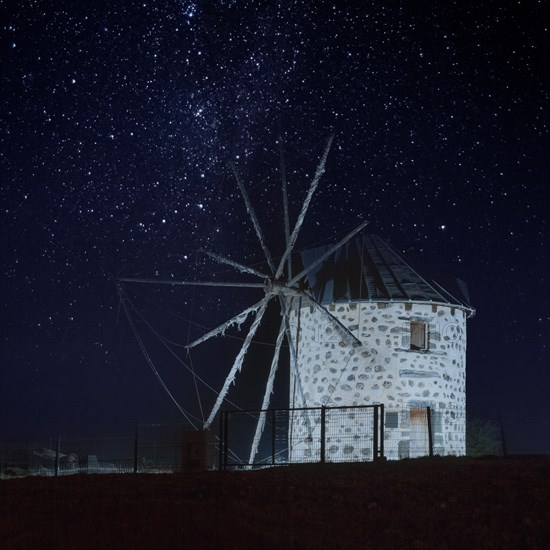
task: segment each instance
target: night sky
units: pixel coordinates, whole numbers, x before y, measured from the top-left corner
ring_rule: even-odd
[[[379,2],[125,1],[29,1],[1,4],[2,90],[0,97],[1,257],[0,442],[48,437],[124,433],[136,417],[142,422],[179,422],[183,418],[156,379],[134,339],[118,297],[114,278],[124,276],[244,280],[197,251],[204,248],[262,268],[265,260],[227,161],[235,162],[250,193],[274,257],[283,254],[284,234],[277,139],[282,134],[288,175],[291,216],[294,222],[328,137],[335,135],[325,172],[298,241],[297,249],[337,240],[363,220],[370,220],[367,230],[386,238],[409,259],[467,280],[476,316],[468,322],[467,394],[469,414],[493,419],[502,411],[509,452],[550,452],[548,197],[548,29],[544,24],[543,1]],[[148,352],[171,391],[184,408],[200,418],[193,379],[175,355],[219,390],[246,329],[187,354],[183,345],[261,298],[261,291],[125,285],[128,295],[142,315],[134,314]],[[259,407],[278,323],[277,311],[273,308],[230,397],[241,406]],[[286,406],[285,366],[281,368],[274,404]],[[216,396],[201,383],[197,386],[206,410]]]

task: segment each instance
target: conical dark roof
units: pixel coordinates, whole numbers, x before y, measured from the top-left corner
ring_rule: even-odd
[[[458,280],[446,281],[446,288],[429,277],[423,276],[413,269],[393,247],[376,235],[365,235],[349,241],[307,274],[307,282],[316,299],[323,304],[339,302],[368,301],[399,301],[444,303],[466,309],[473,313],[474,309],[470,306],[466,284]],[[301,260],[305,268],[313,264],[315,260],[327,252],[331,245],[300,251]]]

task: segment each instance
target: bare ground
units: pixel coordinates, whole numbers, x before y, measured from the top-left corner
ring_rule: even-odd
[[[56,478],[26,478],[0,481],[0,547],[4,549],[25,548],[246,548],[550,548],[550,457],[489,457],[481,459],[461,458],[439,458],[359,464],[300,465],[247,472],[193,472],[167,475],[79,475]]]

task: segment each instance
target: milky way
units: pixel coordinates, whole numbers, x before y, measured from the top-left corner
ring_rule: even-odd
[[[536,431],[548,423],[548,245],[547,224],[548,138],[547,39],[542,2],[463,2],[434,4],[390,2],[169,2],[27,2],[16,7],[2,6],[1,178],[2,238],[2,372],[0,379],[3,430],[10,438],[21,432],[36,436],[60,429],[83,430],[80,422],[61,413],[49,423],[35,410],[72,402],[80,412],[86,403],[97,403],[104,422],[115,403],[137,403],[138,415],[148,420],[179,418],[153,378],[129,333],[120,338],[121,314],[113,278],[123,275],[189,279],[225,270],[207,263],[197,250],[205,248],[254,264],[262,261],[261,251],[227,162],[235,162],[249,190],[275,256],[283,253],[282,207],[279,186],[279,134],[284,142],[292,217],[296,217],[328,135],[336,135],[324,177],[313,202],[297,248],[337,238],[365,218],[371,231],[389,240],[404,253],[467,280],[477,315],[469,324],[468,394],[472,411],[508,411],[518,450],[548,451],[550,442]],[[209,328],[257,300],[257,295],[140,289],[143,308],[151,297]],[[191,383],[168,358],[160,360],[175,395]],[[230,365],[205,353],[212,382],[219,386]],[[185,344],[189,328],[183,319],[164,322],[170,337]]]

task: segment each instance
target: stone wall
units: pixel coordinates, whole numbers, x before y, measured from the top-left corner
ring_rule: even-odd
[[[424,410],[429,405],[434,413],[434,449],[436,454],[465,454],[465,391],[466,313],[457,307],[416,303],[383,303],[364,302],[330,304],[325,308],[356,336],[362,345],[356,347],[342,341],[341,334],[332,322],[311,307],[294,307],[291,314],[291,330],[294,342],[298,333],[297,354],[299,384],[291,371],[290,407],[351,406],[381,403],[385,405],[386,414],[385,454],[388,458],[427,455],[427,429]],[[326,449],[331,449],[334,457],[344,456],[342,446],[346,447],[346,460],[365,460],[372,435],[350,422],[331,428]],[[319,426],[296,416],[290,428],[292,460],[311,460],[318,455]],[[426,329],[426,349],[411,350],[411,322],[420,322]]]

